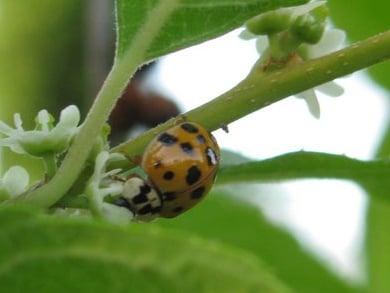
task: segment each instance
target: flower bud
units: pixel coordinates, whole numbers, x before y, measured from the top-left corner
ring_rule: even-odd
[[[0,201],[9,199],[17,196],[25,192],[29,182],[29,175],[27,171],[23,167],[19,166],[13,166],[8,170],[0,180]]]
[[[291,16],[289,12],[284,10],[278,10],[276,11],[271,11],[254,17],[247,21],[246,26],[248,30],[252,33],[256,35],[268,35],[277,33],[287,29],[291,22]]]
[[[305,43],[314,44],[319,42],[323,34],[325,27],[325,23],[322,21],[318,21],[313,15],[309,14],[298,16],[290,28],[291,33],[299,40]]]

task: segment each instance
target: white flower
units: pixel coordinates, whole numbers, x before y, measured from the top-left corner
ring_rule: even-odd
[[[300,51],[301,51],[300,55],[304,60],[317,58],[338,50],[341,48],[344,43],[345,39],[345,32],[341,30],[337,29],[330,29],[325,31],[321,39],[318,43],[313,45],[305,44],[301,45]],[[320,116],[320,109],[318,99],[315,90],[332,97],[337,97],[343,94],[344,92],[343,88],[340,85],[333,81],[331,81],[318,86],[317,85],[314,89],[310,89],[296,95],[295,96],[299,98],[303,98],[306,102],[307,105],[310,112],[314,117],[319,118]]]
[[[325,55],[340,49],[343,45],[345,40],[345,32],[338,29],[326,29],[320,40],[317,44],[311,45],[305,43],[299,46],[297,52],[303,60],[314,59]],[[332,97],[336,97],[342,95],[344,91],[342,87],[335,82],[331,81],[307,90],[295,95],[296,97],[304,99],[311,114],[316,118],[320,118],[320,107],[315,90]],[[261,56],[269,47],[269,40],[267,36],[263,35],[260,36],[253,34],[246,29],[244,29],[239,36],[242,39],[247,40],[256,39],[256,49]],[[326,3],[326,1],[315,1],[307,4],[288,8],[281,8],[280,11],[289,11],[293,18],[305,14],[318,7]]]
[[[108,203],[104,201],[105,197],[109,195],[113,196],[122,194],[123,188],[123,182],[112,180],[112,177],[122,171],[120,169],[116,169],[106,172],[106,166],[111,161],[123,159],[123,156],[117,153],[113,153],[111,154],[106,151],[102,151],[96,158],[94,172],[89,181],[86,188],[85,193],[91,205],[91,208],[94,214],[101,216],[112,222],[119,223],[128,223],[132,218],[132,216],[126,208],[121,207]]]
[[[76,106],[72,105],[61,111],[59,122],[53,127],[54,118],[45,110],[41,110],[36,117],[36,129],[32,130],[24,130],[22,126],[22,120],[19,113],[14,115],[14,120],[15,128],[13,128],[1,121],[0,122],[0,133],[3,133],[7,137],[0,139],[0,146],[5,146],[11,148],[12,151],[22,154],[28,154],[39,157],[49,154],[58,154],[64,152],[68,147],[72,139],[78,130],[77,126],[80,120],[80,114],[78,109]]]
[[[0,201],[6,200],[17,196],[25,192],[29,182],[29,175],[27,171],[22,167],[18,166],[14,166],[7,170],[7,171],[1,179],[0,177]]]

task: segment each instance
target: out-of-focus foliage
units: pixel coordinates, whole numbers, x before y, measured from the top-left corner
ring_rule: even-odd
[[[370,0],[372,1],[362,0],[345,1],[335,0],[328,0],[328,4],[330,8],[331,14],[330,14],[336,26],[345,30],[348,36],[351,41],[358,41],[384,31],[390,29],[389,10],[390,12],[390,1],[386,0]],[[369,69],[369,71],[377,82],[390,89],[390,62],[385,62],[380,64],[376,65]]]
[[[75,102],[82,96],[83,89],[82,85],[83,81],[81,73],[83,52],[82,48],[83,26],[83,2],[78,0],[61,0],[57,1],[45,0],[29,0],[25,1],[0,1],[0,33],[1,37],[0,46],[0,97],[2,105],[0,111],[0,119],[10,121],[12,113],[19,112],[25,117],[27,125],[33,125],[33,118],[38,110],[45,108],[57,114],[58,109]]]
[[[271,223],[261,215],[260,211],[250,205],[234,199],[225,194],[213,193],[198,207],[177,218],[168,220],[160,220],[153,225],[176,228],[181,230],[193,232],[206,238],[222,241],[250,251],[265,262],[277,276],[297,292],[354,292],[351,287],[327,269],[317,260],[306,252],[291,235]],[[239,185],[235,191],[239,192]]]
[[[0,292],[21,292],[27,290],[31,292],[219,292],[290,292],[283,284],[265,270],[255,256],[213,241],[207,241],[189,234],[145,225],[133,225],[129,227],[120,227],[101,222],[44,216],[26,209],[2,208],[0,212]]]
[[[368,210],[367,231],[366,235],[368,272],[370,288],[370,292],[390,292],[390,280],[388,276],[390,269],[390,253],[387,252],[390,245],[390,233],[387,232],[390,224],[390,205],[386,202],[379,200],[371,199]],[[390,1],[386,0],[374,0],[370,1],[362,0],[347,1],[329,0],[329,5],[331,9],[331,15],[336,25],[346,30],[351,41],[357,41],[389,29],[390,27],[389,13],[390,9]],[[390,62],[385,62],[374,66],[368,70],[372,77],[381,85],[390,90]],[[390,127],[389,125],[379,148],[378,155],[383,158],[387,158],[390,153]],[[367,191],[375,196],[389,197],[389,190],[374,184],[369,184],[366,188]]]
[[[84,52],[82,48],[84,26],[84,1],[74,0],[39,0],[13,1],[8,0],[0,2],[0,104],[0,120],[11,122],[13,113],[20,112],[25,119],[25,127],[32,127],[34,123],[34,117],[39,110],[44,108],[57,116],[59,109],[66,105],[77,103],[82,97],[84,89],[83,84],[83,60]],[[40,164],[35,160],[21,156],[16,156],[6,150],[4,157],[4,163],[9,166],[16,163],[26,165],[34,174],[41,173]]]

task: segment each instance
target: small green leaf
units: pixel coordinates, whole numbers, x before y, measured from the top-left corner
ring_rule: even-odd
[[[149,49],[145,57],[145,61],[188,47],[219,36],[243,25],[246,20],[254,16],[263,12],[281,7],[297,5],[306,3],[309,0],[241,0],[237,1],[231,0],[184,0],[178,1],[168,0],[166,5],[174,5],[174,12],[159,33]],[[117,0],[117,25],[118,37],[117,56],[120,58],[132,42],[133,38],[140,29],[148,17],[148,12],[164,1],[162,0]],[[143,33],[148,34],[145,30]]]
[[[235,165],[248,162],[252,160],[251,159],[246,157],[243,155],[239,153],[232,151],[224,149],[222,149],[221,152],[221,166],[226,166]]]
[[[302,248],[294,238],[285,231],[268,222],[257,209],[223,194],[212,193],[196,208],[174,219],[162,220],[152,224],[167,227],[172,227],[186,231],[190,231],[204,237],[224,242],[249,251],[254,254],[273,270],[275,275],[296,292],[304,293],[321,292],[344,293],[357,291],[330,271]]]
[[[363,185],[376,186],[377,192],[373,194],[378,197],[386,200],[390,199],[388,195],[385,191],[390,189],[390,160],[382,160],[364,161],[346,157],[346,156],[315,152],[304,152],[300,151],[286,154],[260,161],[252,161],[234,165],[229,165],[221,167],[217,179],[217,183],[221,184],[247,182],[265,182],[311,178],[341,179],[350,180]]]
[[[0,292],[213,292],[289,292],[286,288],[274,277],[263,269],[256,257],[248,253],[211,241],[206,241],[187,233],[181,233],[147,225],[135,224],[130,227],[119,227],[104,223],[63,218],[50,217],[34,213],[28,210],[2,207],[0,211]]]

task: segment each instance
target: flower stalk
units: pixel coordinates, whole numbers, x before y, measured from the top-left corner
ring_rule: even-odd
[[[45,171],[45,175],[47,180],[51,179],[56,173],[57,171],[57,164],[56,155],[54,154],[48,154],[42,157],[44,163]]]

